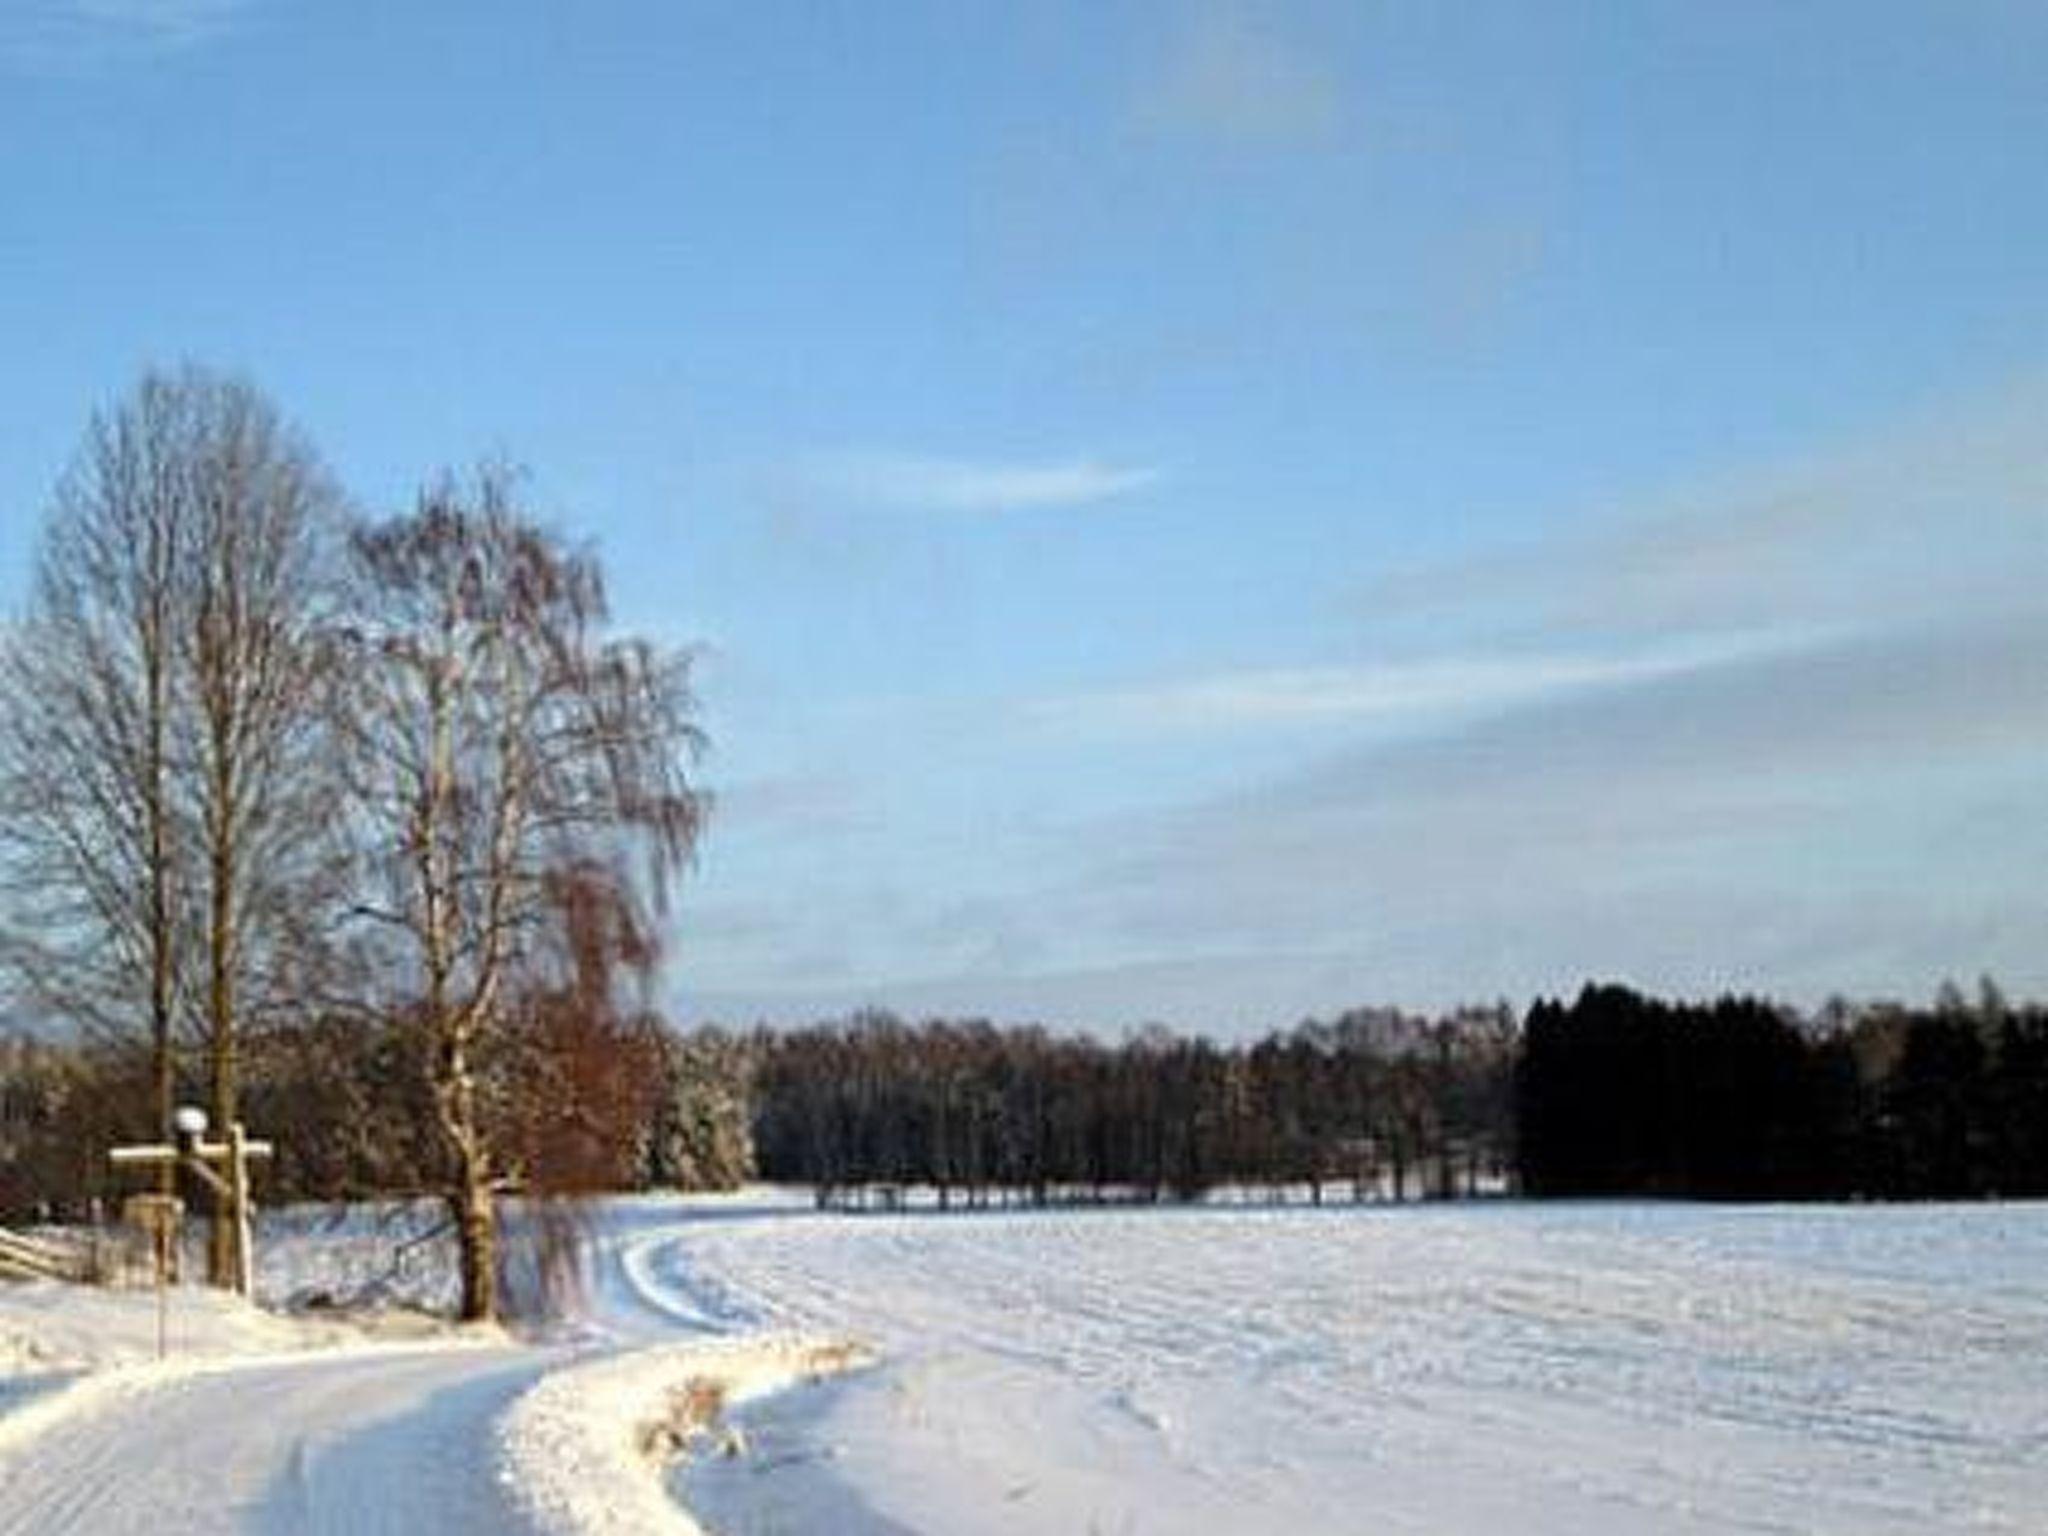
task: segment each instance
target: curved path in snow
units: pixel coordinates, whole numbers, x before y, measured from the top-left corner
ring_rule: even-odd
[[[720,1220],[720,1214],[625,1202],[604,1212],[591,1257],[591,1289],[581,1327],[586,1348],[460,1343],[362,1345],[121,1369],[0,1407],[0,1536],[238,1531],[273,1536],[313,1533],[434,1532],[438,1536],[577,1530],[692,1530],[686,1517],[613,1439],[648,1408],[657,1410],[677,1374],[712,1376],[737,1394],[767,1390],[818,1369],[814,1347],[795,1340],[740,1337],[671,1278],[654,1272],[682,1222]],[[524,1398],[526,1433],[505,1439],[514,1406]],[[565,1366],[568,1373],[539,1395],[531,1389]],[[583,1488],[592,1478],[628,1486]]]
[[[231,1365],[166,1378],[70,1417],[15,1447],[0,1447],[0,1533],[152,1533],[247,1532],[276,1533],[519,1532],[534,1529],[515,1496],[498,1481],[492,1425],[560,1357],[552,1352],[508,1346],[309,1353],[302,1359]]]

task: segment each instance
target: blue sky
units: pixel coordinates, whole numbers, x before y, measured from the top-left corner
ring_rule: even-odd
[[[2048,11],[2024,3],[1639,5],[312,4],[310,0],[0,0],[0,592],[18,602],[37,517],[88,416],[150,363],[191,359],[247,373],[307,429],[364,504],[394,507],[441,464],[514,456],[550,517],[598,542],[626,623],[700,648],[708,784],[720,798],[676,931],[675,1001],[689,1015],[798,1017],[868,1003],[1117,1028],[1153,1017],[1233,1033],[1370,1001],[1431,1005],[1625,977],[1656,988],[1924,994],[1945,974],[2048,991],[2048,180]]]

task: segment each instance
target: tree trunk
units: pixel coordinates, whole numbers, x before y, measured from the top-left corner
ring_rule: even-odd
[[[457,1229],[461,1287],[460,1318],[465,1321],[491,1320],[497,1313],[496,1215],[492,1189],[492,1169],[482,1133],[477,1123],[474,1084],[465,1031],[458,1029],[445,1044],[440,1056],[435,1098],[442,1128],[454,1158],[454,1181],[448,1195]]]
[[[461,1279],[460,1318],[465,1321],[483,1321],[495,1318],[498,1309],[496,1212],[487,1169],[477,1160],[464,1159],[454,1205]]]
[[[223,838],[216,832],[209,923],[209,953],[208,1004],[211,1057],[211,1118],[217,1136],[226,1137],[239,1114],[236,1089],[238,1071],[231,944],[234,920],[230,854]],[[238,1288],[240,1266],[237,1255],[236,1225],[240,1218],[226,1192],[214,1191],[210,1238],[208,1282],[217,1288]]]
[[[151,519],[148,542],[149,594],[139,638],[146,673],[145,774],[143,793],[148,842],[150,990],[150,1022],[157,1132],[166,1142],[172,1138],[176,1095],[176,1072],[173,1036],[175,969],[173,946],[176,928],[172,884],[168,752],[170,703],[168,660],[170,535],[159,521]],[[169,1198],[176,1190],[176,1171],[169,1162],[160,1168],[159,1193]],[[177,1244],[171,1245],[169,1273],[175,1280],[179,1266]]]

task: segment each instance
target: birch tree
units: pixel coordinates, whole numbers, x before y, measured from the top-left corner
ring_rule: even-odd
[[[685,659],[641,641],[608,637],[605,595],[596,561],[547,535],[516,507],[511,475],[487,469],[465,483],[450,479],[422,496],[413,514],[360,530],[354,540],[352,770],[363,841],[373,850],[376,881],[361,910],[387,936],[400,988],[389,1005],[414,1025],[449,1163],[445,1193],[459,1238],[463,1317],[486,1318],[498,1311],[494,1185],[504,1170],[504,1149],[492,1143],[491,1067],[522,979],[550,954],[551,877],[566,869],[609,869],[617,890],[637,892],[658,907],[693,846],[701,808],[686,773],[695,745]]]

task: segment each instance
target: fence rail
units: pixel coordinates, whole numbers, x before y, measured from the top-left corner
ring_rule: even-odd
[[[0,1278],[19,1279],[52,1279],[79,1282],[88,1280],[92,1266],[90,1253],[68,1245],[25,1236],[0,1228]]]

